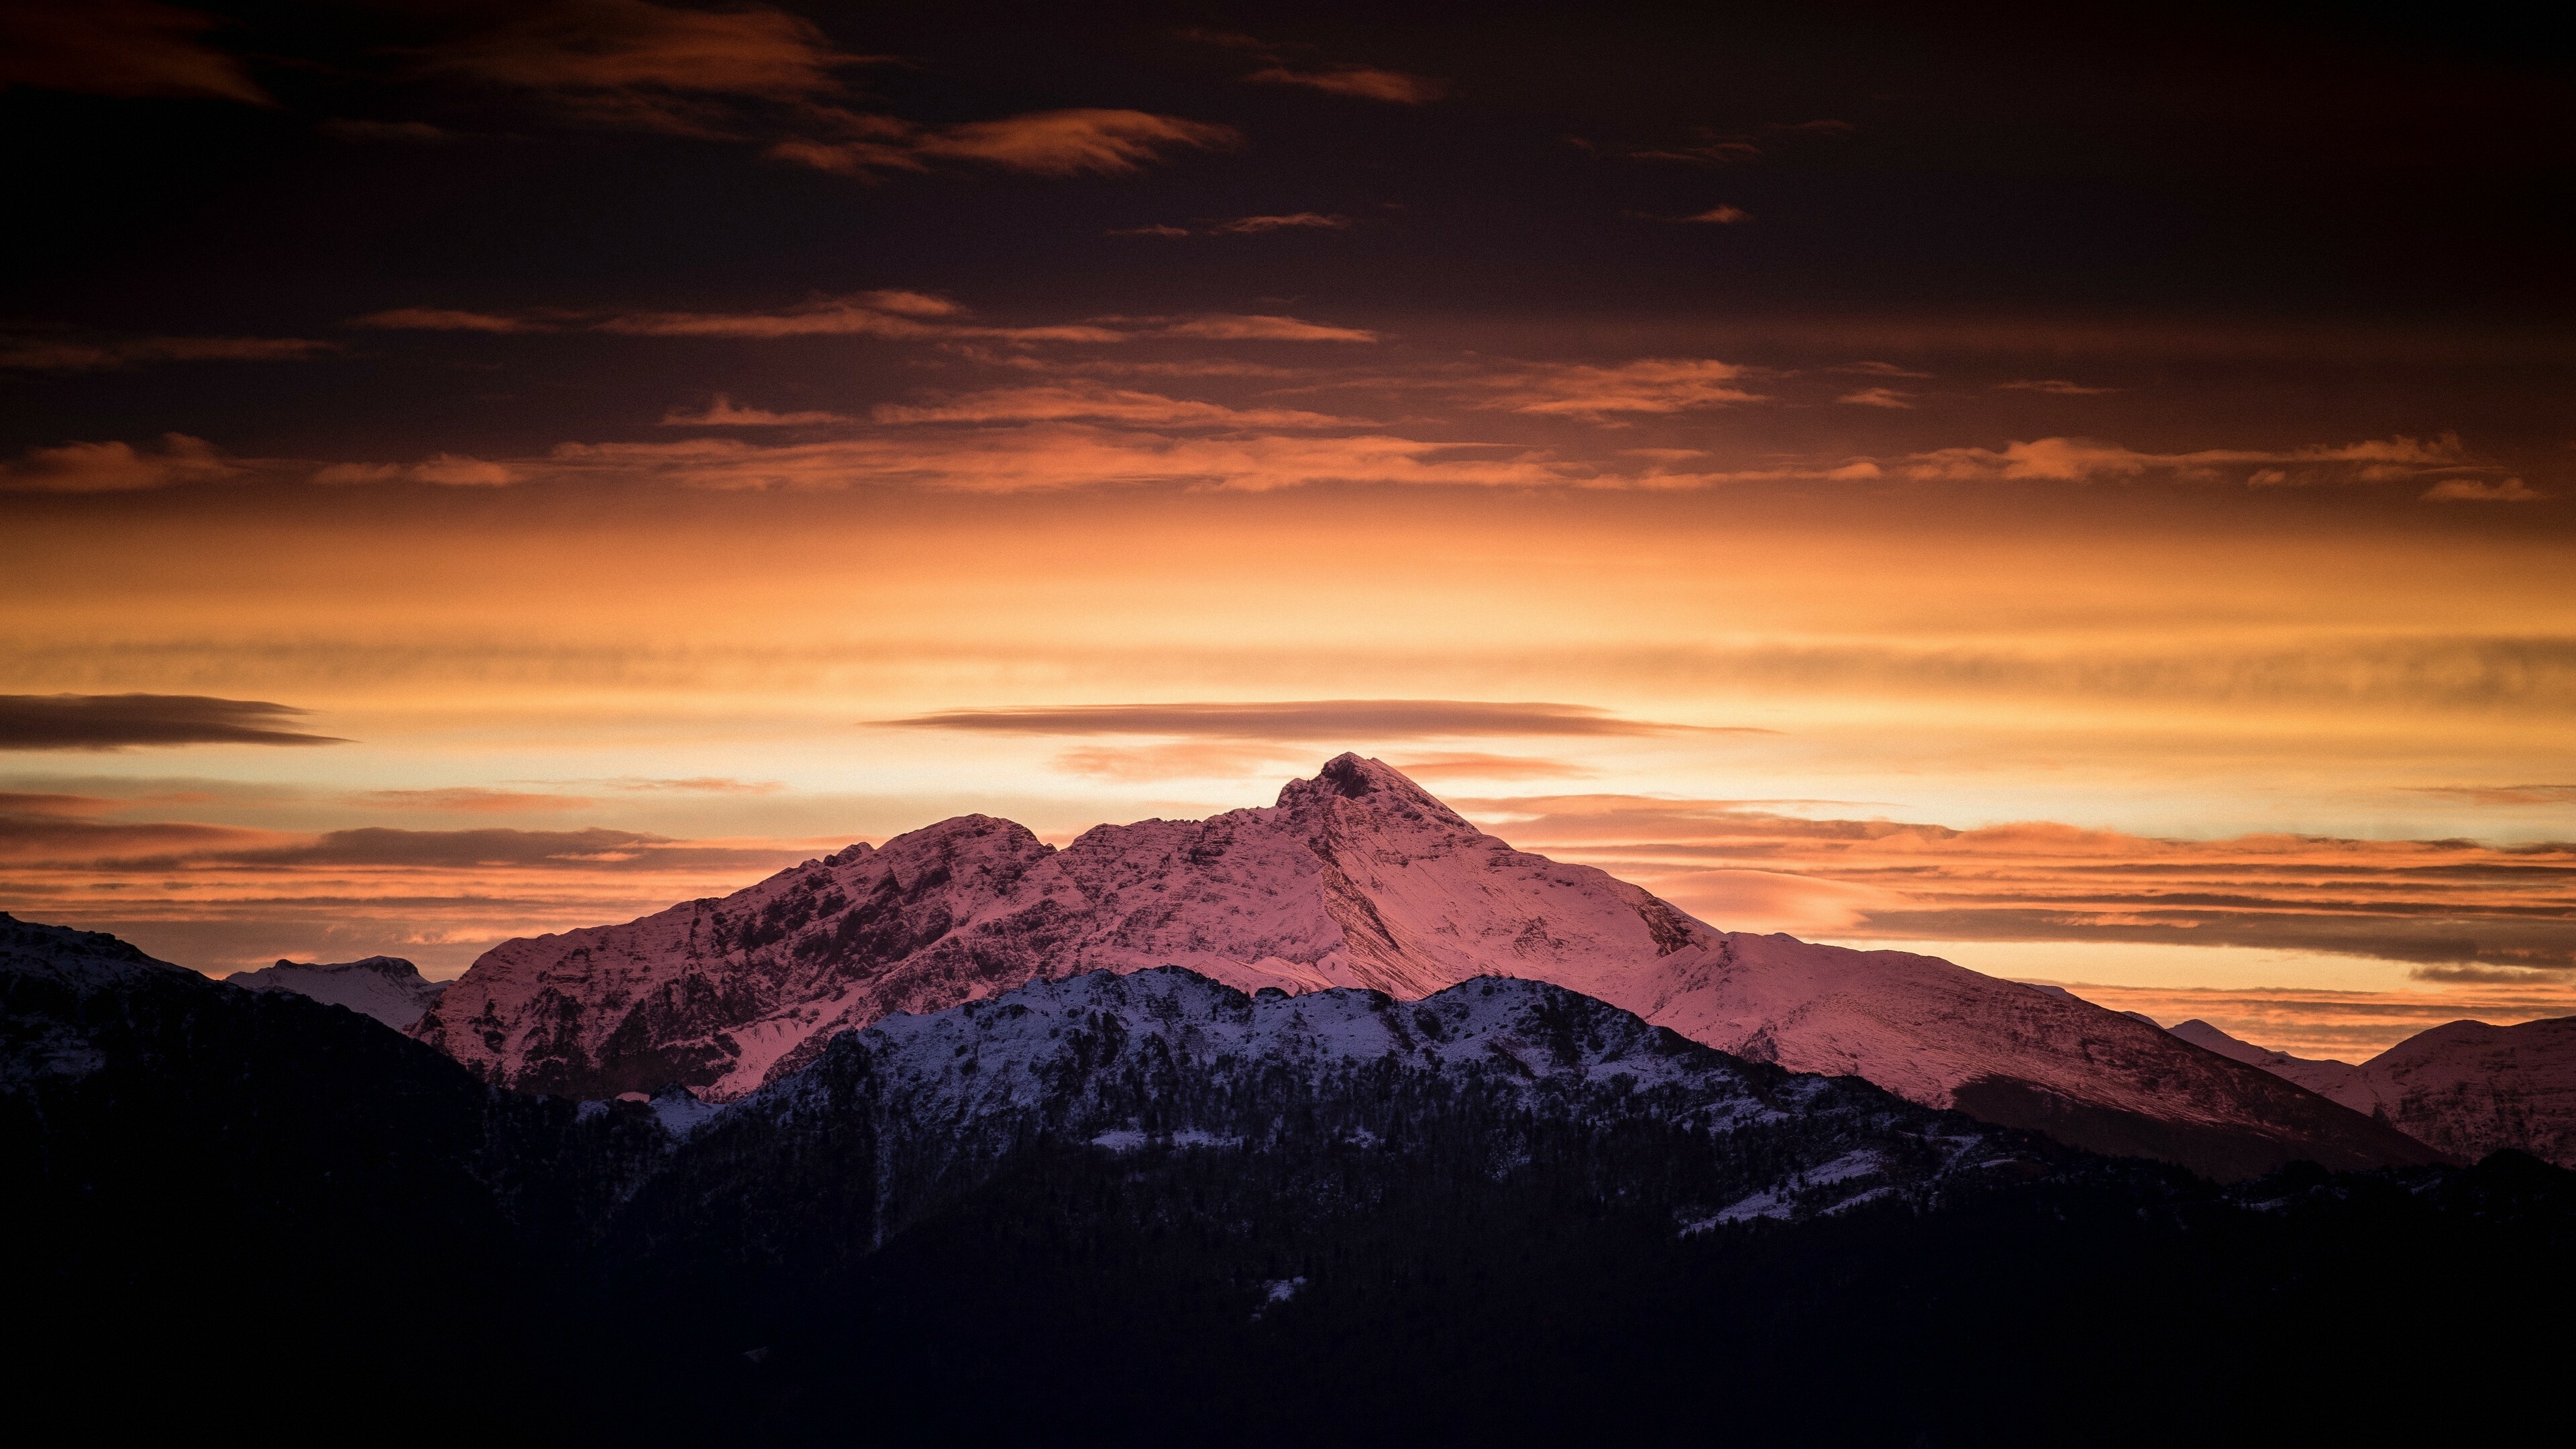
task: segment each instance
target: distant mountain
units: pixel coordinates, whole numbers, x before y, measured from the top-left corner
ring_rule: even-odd
[[[2359,1087],[2362,1068],[2338,1060],[2299,1058],[2286,1052],[2260,1047],[2234,1037],[2204,1020],[2192,1019],[2168,1028],[2173,1035],[2236,1061],[2254,1065],[2358,1111],[2371,1113],[2377,1100],[2365,1087]]]
[[[281,990],[360,1012],[399,1030],[411,1027],[444,993],[447,983],[432,983],[423,978],[412,961],[381,955],[344,963],[301,963],[280,959],[271,967],[234,973],[222,978],[229,985],[254,990]]]
[[[2563,1167],[2576,1168],[2576,1016],[2501,1027],[2461,1020],[2418,1033],[2359,1066],[2339,1061],[2304,1059],[2245,1043],[2202,1021],[2185,1022],[2171,1029],[2179,1037],[2273,1073],[2352,1109],[2376,1117],[2445,1152],[2470,1161],[2505,1148],[2525,1152]]]
[[[1798,1071],[1861,1076],[1914,1102],[2046,1131],[2078,1146],[2165,1158],[2220,1177],[2244,1177],[2302,1158],[2338,1168],[2430,1160],[2424,1145],[2263,1073],[2181,1043],[2151,1024],[2067,996],[1986,977],[1932,957],[1811,945],[1786,936],[1721,932],[1607,873],[1513,850],[1383,763],[1346,754],[1282,790],[1277,805],[1192,821],[1097,827],[1059,851],[1011,822],[970,815],[792,868],[730,897],[692,901],[631,923],[506,942],[483,955],[412,1030],[491,1082],[596,1099],[681,1083],[714,1100],[737,1099],[813,1061],[833,1036],[900,1011],[932,1012],[1045,979],[1175,964],[1245,990],[1364,987],[1410,1000],[1485,974],[1549,981],[1624,1008],[1709,1046]]]

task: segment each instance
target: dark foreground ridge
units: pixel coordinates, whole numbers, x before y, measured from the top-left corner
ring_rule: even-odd
[[[1705,1442],[2161,1442],[2347,1433],[2422,1414],[2464,1433],[2507,1406],[2463,1385],[2543,1381],[2549,1337],[2461,1334],[2438,1326],[2545,1320],[2576,1281],[2576,1176],[2504,1154],[2471,1169],[2291,1170],[2234,1189],[1913,1106],[1856,1080],[1801,1076],[1699,1047],[1561,987],[1487,979],[1408,1004],[1361,990],[1256,999],[1177,969],[1075,978],[837,1038],[808,1070],[713,1115],[685,1097],[589,1106],[504,1092],[354,1011],[215,985],[101,938],[0,919],[0,1156],[15,1190],[5,1263],[35,1432],[239,1428],[302,1439],[433,1423],[439,1435],[686,1444],[994,1440],[1258,1443],[1588,1440],[1617,1432]],[[2128,1396],[2174,1409],[2105,1419],[2101,1406]],[[2375,1322],[2373,1353],[2351,1351],[2356,1322]]]

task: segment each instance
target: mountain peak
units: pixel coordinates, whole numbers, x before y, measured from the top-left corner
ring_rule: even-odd
[[[1288,811],[1302,805],[1324,804],[1339,799],[1358,802],[1371,813],[1430,812],[1445,822],[1466,825],[1447,805],[1402,772],[1380,760],[1347,751],[1326,762],[1315,777],[1286,783],[1278,798],[1277,807]]]
[[[253,991],[282,991],[351,1009],[400,1030],[418,1020],[443,994],[448,983],[427,981],[409,959],[377,955],[342,963],[298,962],[281,957],[272,967],[233,973],[223,978],[224,984]]]

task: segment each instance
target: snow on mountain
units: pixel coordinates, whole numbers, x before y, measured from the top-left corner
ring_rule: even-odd
[[[1785,936],[1721,932],[1607,873],[1512,849],[1380,762],[1346,754],[1282,790],[1277,804],[1208,818],[1097,827],[1058,851],[1011,822],[970,815],[803,864],[721,900],[694,900],[631,923],[506,942],[483,955],[412,1030],[490,1080],[530,1090],[595,1098],[683,1083],[710,1100],[736,1099],[812,1060],[835,1033],[1089,971],[1181,966],[1243,990],[1365,987],[1412,999],[1484,974],[1533,978],[1597,997],[1711,1046],[1799,1071],[1858,1075],[1925,1106],[1954,1107],[2103,1150],[2166,1157],[2220,1176],[2245,1176],[2302,1156],[2341,1168],[2426,1158],[2420,1144],[2238,1063],[2186,1046],[2152,1025],[2068,996],[1980,975],[1937,958],[1813,945]]]
[[[22,921],[0,911],[0,1091],[44,1080],[77,1080],[97,1072],[108,1060],[79,1019],[89,999],[122,986],[158,979],[202,981],[198,974],[151,957],[112,935]]]
[[[23,921],[0,911],[0,979],[41,981],[86,995],[101,987],[174,971],[193,978],[197,973],[149,956],[113,935]]]
[[[2362,1068],[2338,1060],[2302,1058],[2242,1041],[2205,1021],[2194,1019],[2168,1028],[2173,1035],[2231,1059],[2253,1065],[2366,1114],[2373,1111],[2377,1098],[2361,1081]]]
[[[2174,1035],[2284,1077],[2360,1113],[2371,1115],[2444,1152],[2472,1161],[2507,1147],[2576,1169],[2576,1016],[2499,1027],[2463,1019],[2419,1033],[2362,1064],[2300,1058],[2243,1042],[2202,1021],[2185,1022],[2173,1028]]]
[[[1798,1220],[2009,1164],[2035,1164],[2007,1133],[1917,1107],[1859,1083],[1783,1072],[1727,1058],[1597,1000],[1542,982],[1485,976],[1407,1002],[1361,987],[1247,994],[1180,967],[1034,981],[997,997],[926,1015],[897,1014],[835,1040],[813,1064],[699,1121],[659,1190],[684,1204],[707,1198],[701,1170],[731,1180],[775,1159],[778,1173],[837,1185],[872,1175],[868,1200],[833,1209],[880,1243],[912,1217],[974,1186],[1032,1143],[1078,1143],[1121,1153],[1151,1150],[1408,1152],[1407,1144],[1475,1152],[1497,1173],[1515,1170],[1572,1126],[1583,1143],[1611,1142],[1622,1123],[1680,1129],[1684,1160],[1655,1170],[1693,1179],[1713,1196],[1674,1221],[1676,1233],[1760,1217]]]
[[[222,978],[227,984],[253,990],[283,990],[363,1013],[399,1030],[411,1027],[443,995],[447,984],[427,982],[409,960],[380,955],[344,963],[301,963],[280,959],[271,967],[231,974]]]

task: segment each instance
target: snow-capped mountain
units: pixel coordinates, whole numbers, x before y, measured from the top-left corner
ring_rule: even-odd
[[[412,1026],[444,994],[446,983],[429,983],[409,960],[380,955],[343,963],[300,963],[280,958],[272,967],[230,974],[223,979],[228,985],[254,990],[282,990],[362,1013],[399,1030]]]
[[[2203,1021],[2184,1022],[2171,1030],[2184,1039],[2267,1070],[2364,1114],[2370,1114],[2445,1152],[2471,1161],[2503,1148],[2523,1151],[2563,1167],[2576,1168],[2576,1016],[2501,1027],[2463,1019],[2419,1033],[2362,1064],[2299,1058],[2246,1043]]]
[[[1390,766],[1347,754],[1282,790],[1277,805],[1188,820],[1097,827],[1059,851],[1011,822],[971,815],[797,866],[725,899],[692,901],[630,923],[507,942],[484,954],[412,1030],[492,1081],[536,1091],[600,1098],[680,1082],[717,1101],[741,1097],[813,1060],[832,1036],[901,1011],[928,1012],[1075,973],[1179,965],[1244,990],[1365,987],[1412,999],[1484,974],[1545,980],[1611,1003],[1707,1045],[1802,1072],[1858,1075],[1913,1101],[2049,1131],[2076,1144],[2163,1157],[2235,1177],[2304,1157],[2341,1167],[2423,1159],[2416,1141],[2122,1014],[1922,956],[1818,946],[1784,936],[1721,932],[1607,873],[1519,851],[1470,824]]]

